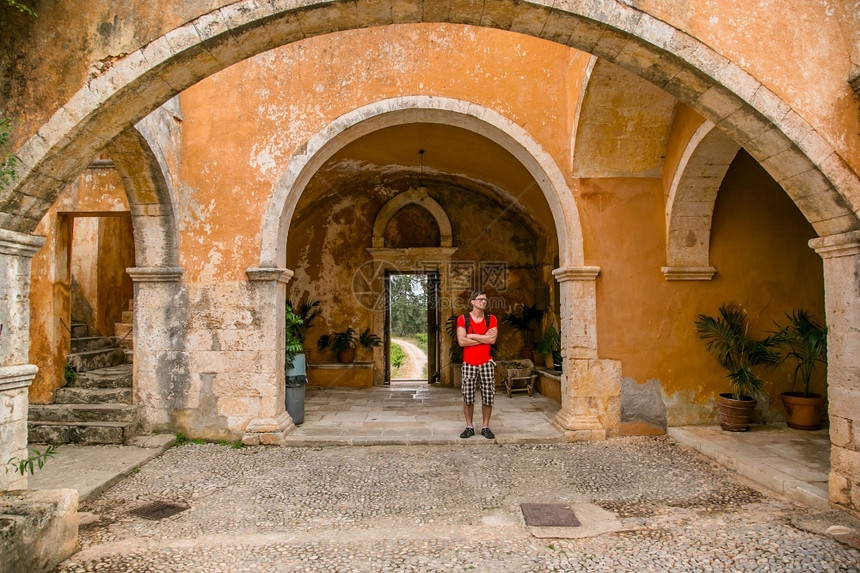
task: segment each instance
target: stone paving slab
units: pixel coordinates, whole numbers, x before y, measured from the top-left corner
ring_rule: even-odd
[[[146,463],[160,455],[176,441],[173,434],[133,437],[129,445],[62,445],[58,447],[57,453],[48,460],[43,468],[28,478],[29,489],[37,490],[74,489],[78,491],[78,498],[81,503],[96,496],[135,471]]]
[[[683,444],[690,447],[756,483],[796,501],[821,509],[830,508],[828,485],[830,441],[827,431],[804,432],[781,426],[752,426],[750,432],[726,432],[716,426],[669,427],[668,434]]]

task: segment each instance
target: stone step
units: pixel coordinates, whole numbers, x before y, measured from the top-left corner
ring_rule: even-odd
[[[121,322],[126,323],[133,323],[133,312],[132,310],[128,310],[122,312]]]
[[[86,388],[132,388],[133,378],[133,364],[122,364],[80,373],[79,373],[75,381],[67,387]]]
[[[121,348],[133,348],[133,325],[122,323],[115,323],[116,340]]]
[[[28,422],[29,443],[54,444],[60,443],[65,444],[71,443],[90,444],[122,444],[128,441],[133,435],[133,424],[128,422],[85,422],[75,423],[53,422]]]
[[[81,422],[134,422],[139,406],[124,404],[59,404],[37,405],[29,406],[29,415],[28,420],[34,422],[60,422],[75,425]]]
[[[71,338],[84,338],[89,336],[88,324],[82,323],[72,323],[70,330],[71,330]]]
[[[57,390],[55,398],[55,404],[106,404],[110,403],[123,404],[132,404],[132,388],[91,388],[69,387],[62,387]]]
[[[101,337],[99,336],[93,337],[74,338],[71,339],[71,353],[78,353],[92,350],[115,347],[116,345],[116,340],[112,337]]]
[[[67,363],[72,365],[79,373],[116,365],[123,364],[126,362],[126,356],[122,349],[118,348],[106,348],[102,349],[92,350],[69,354],[67,357]]]

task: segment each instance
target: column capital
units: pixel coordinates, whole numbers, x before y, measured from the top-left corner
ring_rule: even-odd
[[[0,391],[16,389],[30,386],[38,370],[38,366],[31,364],[24,364],[12,366],[0,367]]]
[[[826,259],[839,257],[860,255],[860,230],[856,230],[840,234],[810,239],[808,243],[810,247],[816,251],[822,258]]]
[[[716,268],[711,266],[703,267],[673,266],[665,266],[661,268],[663,275],[667,281],[707,281],[712,279],[716,273]]]
[[[38,236],[12,231],[5,229],[0,229],[0,253],[10,255],[14,255],[32,258],[39,249],[44,245],[46,238],[42,236]]]
[[[294,271],[286,268],[272,267],[265,267],[261,268],[249,268],[245,270],[248,277],[249,281],[256,282],[271,281],[275,281],[286,284],[294,276]]]
[[[180,280],[184,270],[182,267],[133,267],[125,269],[135,283],[146,282],[176,282]]]
[[[595,281],[601,270],[600,266],[578,266],[576,267],[564,267],[553,270],[552,273],[558,282],[577,281]]]

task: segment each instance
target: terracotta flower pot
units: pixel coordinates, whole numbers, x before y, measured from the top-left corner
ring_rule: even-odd
[[[544,354],[544,361],[546,368],[550,369],[550,370],[554,369],[554,361],[553,354],[551,352]]]
[[[735,400],[730,393],[719,394],[717,401],[720,415],[720,425],[723,430],[739,432],[749,430],[750,421],[757,402],[752,398],[744,396],[742,400]]]
[[[799,392],[787,392],[780,395],[786,410],[787,416],[787,425],[792,428],[803,430],[816,430],[821,428],[820,421],[823,413],[825,400],[823,396],[817,394],[813,394],[808,397]]]
[[[349,348],[349,349],[338,352],[337,357],[338,362],[344,364],[348,364],[353,362],[355,358],[356,352],[356,348]]]

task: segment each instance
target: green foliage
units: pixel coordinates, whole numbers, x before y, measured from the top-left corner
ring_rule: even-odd
[[[745,311],[739,305],[723,303],[719,308],[719,316],[715,317],[699,314],[694,324],[699,339],[706,342],[706,350],[714,356],[725,369],[731,385],[733,398],[739,400],[746,396],[753,397],[760,392],[762,380],[752,369],[757,366],[777,364],[779,357],[774,350],[779,342],[774,335],[761,340],[749,338]]]
[[[390,353],[391,365],[395,370],[403,366],[406,356],[406,355],[401,346],[393,342],[390,347]]]
[[[241,439],[235,441],[230,444],[231,449],[240,449],[244,447],[244,445]]]
[[[72,385],[76,380],[78,376],[78,373],[76,369],[73,365],[66,363],[64,367],[64,380],[66,385]]]
[[[400,337],[413,337],[420,333],[427,333],[427,310],[428,296],[427,279],[426,275],[403,274],[390,276],[389,289],[391,332]]]
[[[37,16],[36,12],[32,9],[26,5],[16,0],[5,0],[7,5],[10,7],[15,8],[20,11],[24,13],[28,14],[34,17]]]
[[[543,311],[538,310],[535,305],[526,305],[518,303],[510,310],[505,312],[502,320],[504,324],[511,326],[521,333],[523,337],[523,343],[525,347],[529,346],[531,339],[533,326],[539,324],[543,316]]]
[[[288,299],[287,304],[301,320],[296,326],[296,335],[301,342],[304,343],[306,335],[314,320],[320,314],[320,300],[310,301],[306,300],[299,304],[296,311],[296,306]]]
[[[285,369],[293,368],[295,356],[304,350],[302,340],[299,332],[303,322],[302,318],[294,312],[291,304],[288,300],[285,309]]]
[[[359,336],[359,345],[366,350],[371,350],[375,347],[382,346],[382,339],[378,335],[370,333],[370,329],[368,326]]]
[[[49,457],[54,456],[59,446],[56,444],[50,444],[43,453],[37,449],[32,449],[33,454],[26,458],[20,459],[14,456],[8,460],[4,466],[5,472],[8,473],[11,471],[16,472],[23,476],[27,473],[34,474],[37,469],[41,469],[44,465]]]
[[[174,446],[180,446],[185,444],[189,441],[187,437],[184,433],[178,432],[175,435],[175,439]]]
[[[456,364],[463,362],[463,349],[459,344],[457,336],[457,325],[458,315],[451,315],[446,321],[446,333],[451,341],[451,345],[449,351],[450,362]]]
[[[794,360],[793,382],[796,386],[799,378],[803,383],[805,397],[811,397],[810,386],[813,375],[819,363],[826,364],[826,343],[827,331],[826,327],[820,324],[805,309],[798,309],[786,315],[790,323],[784,326],[776,325],[779,329],[774,335],[779,345],[787,350],[781,357],[781,362],[790,359]]]
[[[536,343],[535,348],[535,353],[539,355],[543,355],[555,352],[559,352],[561,349],[561,338],[559,332],[554,327],[550,326],[546,330],[541,340]]]
[[[4,117],[0,117],[0,190],[5,188],[15,179],[15,168],[18,163],[18,159],[7,152],[5,150],[11,136],[12,121]]]
[[[336,353],[344,351],[357,346],[358,342],[358,334],[354,328],[350,327],[343,331],[335,331],[321,336],[318,341],[317,345],[320,350],[324,350],[329,348]]]
[[[427,340],[428,342],[428,336],[426,332],[422,332],[424,333],[417,333],[415,336],[416,339],[421,347],[426,350]]]

